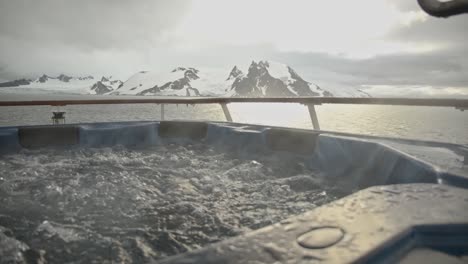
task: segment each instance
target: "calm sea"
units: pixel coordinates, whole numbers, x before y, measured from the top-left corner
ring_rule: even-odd
[[[358,105],[322,105],[316,107],[318,117],[322,131],[326,130],[384,136],[399,137],[464,144],[468,144],[468,111],[463,112],[454,108]],[[313,128],[306,107],[296,104],[268,104],[250,103],[248,104],[229,104],[230,111],[235,122],[249,123],[304,128]],[[80,105],[60,107],[59,109],[66,112],[66,123],[147,120],[160,120],[160,107],[152,104],[134,105]],[[51,111],[56,111],[57,107],[45,106],[34,106],[30,107],[0,107],[0,126],[51,124]],[[178,105],[165,105],[165,119],[179,119],[202,120],[224,121],[224,115],[220,106],[215,104],[194,106]],[[81,96],[15,94],[0,91],[0,100],[24,100],[63,99],[96,98],[92,96]]]

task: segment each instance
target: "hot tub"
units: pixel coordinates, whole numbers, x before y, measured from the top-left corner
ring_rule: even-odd
[[[306,263],[317,261],[335,263],[357,262],[394,263],[407,261],[448,260],[464,261],[468,255],[468,180],[466,173],[467,147],[450,144],[384,139],[292,129],[230,123],[163,121],[77,124],[53,126],[0,127],[0,168],[3,172],[0,181],[0,237],[2,261],[25,262],[46,260],[53,263],[75,262],[80,263],[98,262],[229,263],[265,262]],[[439,160],[424,158],[435,152]],[[462,162],[461,167],[442,165]],[[456,153],[452,157],[441,153]]]

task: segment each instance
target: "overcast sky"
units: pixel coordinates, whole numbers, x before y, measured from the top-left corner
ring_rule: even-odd
[[[52,75],[63,73],[71,75],[113,75],[124,80],[139,70],[168,70],[176,66],[211,67],[223,67],[228,69],[235,65],[246,68],[251,60],[265,59],[274,60],[288,64],[308,80],[323,86],[331,85],[363,87],[378,95],[398,94],[417,95],[422,93],[437,96],[447,96],[468,95],[468,14],[447,19],[430,18],[421,11],[415,0],[277,0],[238,0],[234,1],[212,0],[123,1],[117,0],[0,0],[0,80],[10,80],[22,77],[33,77],[44,73]]]

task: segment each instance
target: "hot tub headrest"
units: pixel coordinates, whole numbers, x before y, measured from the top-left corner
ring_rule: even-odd
[[[265,131],[265,136],[266,142],[269,147],[274,150],[288,151],[305,154],[310,153],[314,151],[317,139],[318,133],[311,131],[302,131],[287,129],[272,128]]]
[[[43,147],[54,146],[66,146],[75,145],[79,144],[79,128],[76,126],[38,126],[34,127],[20,127],[18,130],[18,134],[19,142],[22,147],[29,148]]]
[[[200,122],[178,121],[161,121],[158,128],[158,132],[160,137],[165,138],[189,138],[193,140],[199,140],[205,138],[207,134],[208,126],[207,122]]]

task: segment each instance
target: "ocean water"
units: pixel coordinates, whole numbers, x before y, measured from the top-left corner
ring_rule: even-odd
[[[468,111],[461,111],[453,108],[367,105],[319,105],[316,109],[320,125],[322,130],[356,133],[379,136],[386,136],[438,141],[462,144],[468,144]],[[66,123],[121,121],[144,120],[160,120],[160,106],[151,104],[131,105],[81,105],[67,106],[58,108],[47,106],[15,107],[0,107],[0,126],[50,124],[51,112],[58,110],[66,111]],[[312,129],[309,115],[306,107],[298,104],[272,104],[250,103],[248,104],[229,104],[228,107],[235,122],[260,124]],[[165,105],[165,119],[177,119],[226,121],[220,105],[213,104],[192,106],[180,105]],[[13,99],[28,100],[50,98],[55,99],[65,98],[59,96],[29,95],[31,94],[14,95],[0,92],[0,99],[9,100]],[[95,98],[91,97],[76,96],[71,99],[88,98]]]
[[[276,152],[246,153],[240,148],[226,150],[199,143],[181,145],[167,144],[144,149],[110,148],[88,148],[23,150],[19,153],[0,156],[0,201],[0,230],[11,234],[12,238],[27,245],[35,252],[42,252],[49,263],[64,263],[70,261],[74,263],[141,263],[192,250],[234,236],[269,225],[332,201],[354,191],[338,189],[336,179],[332,179],[308,166],[305,156]]]

